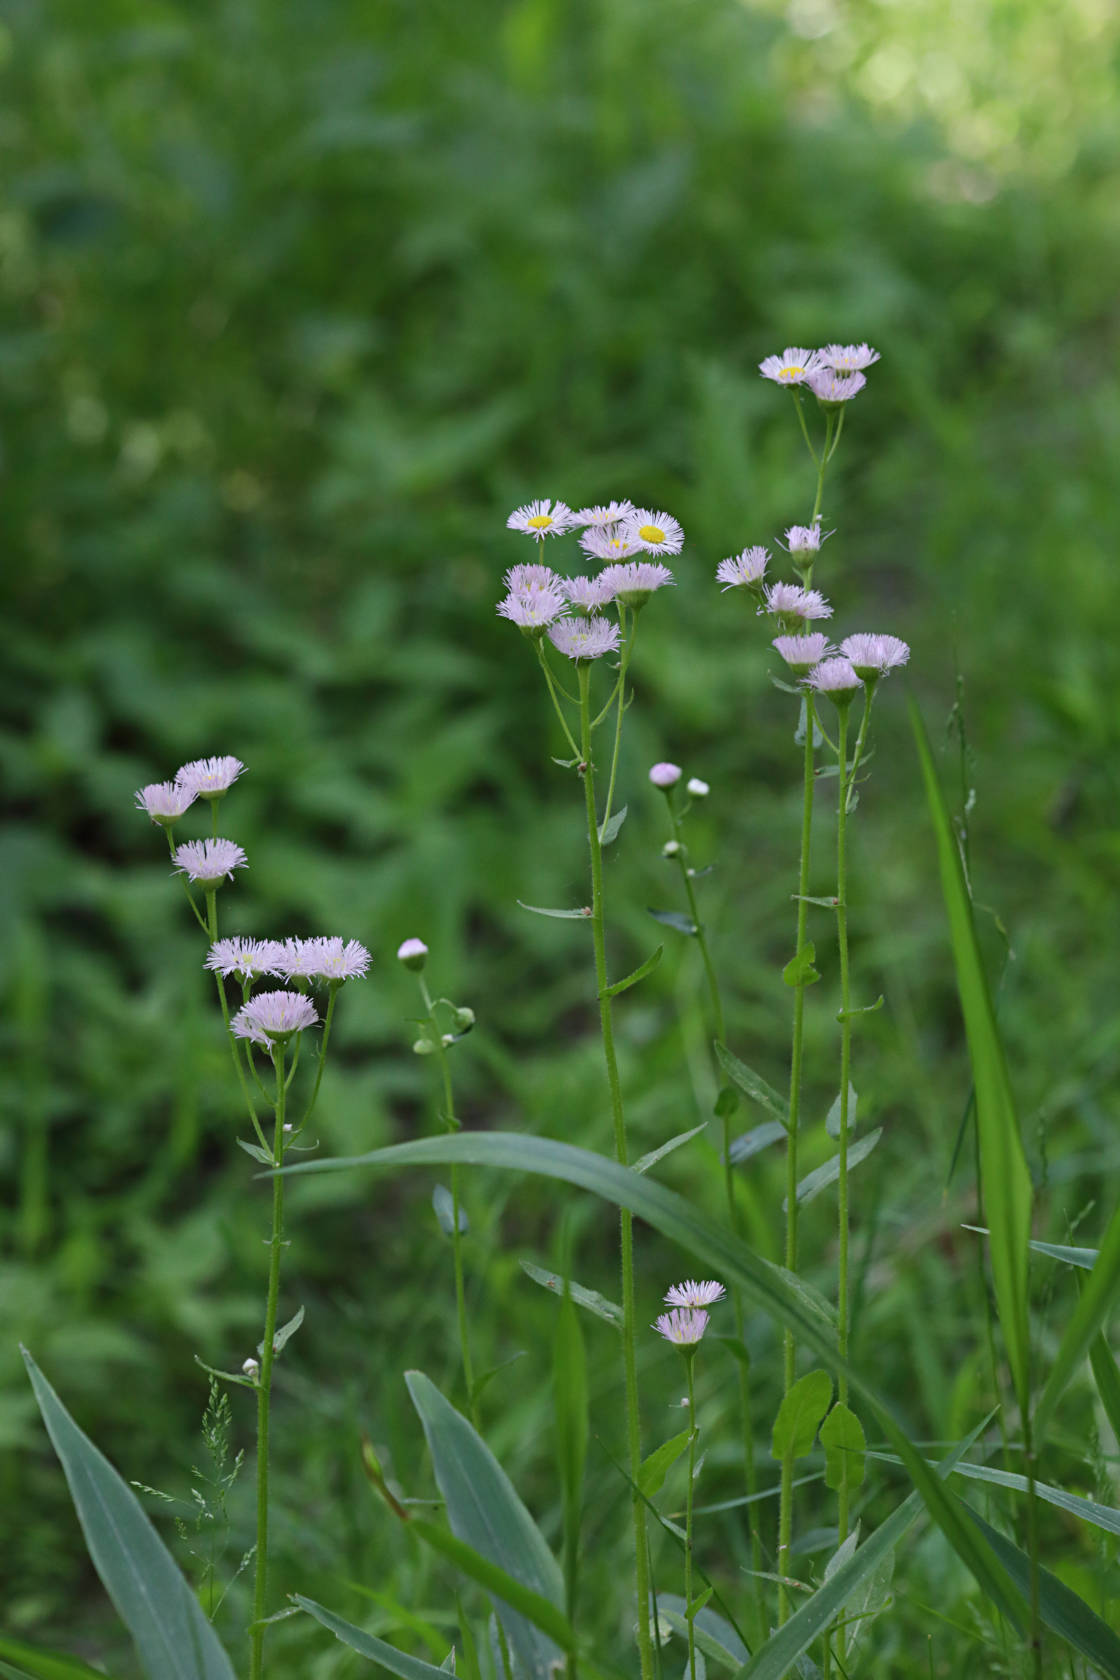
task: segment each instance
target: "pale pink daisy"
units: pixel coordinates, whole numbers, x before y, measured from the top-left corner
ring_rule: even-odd
[[[759,370],[762,376],[782,385],[800,385],[821,365],[818,351],[797,347],[789,347],[780,355],[771,355],[759,364]]]
[[[316,947],[316,977],[335,985],[351,979],[365,977],[371,961],[370,953],[361,943],[354,939],[345,940],[340,936],[321,936],[310,942]]]
[[[405,966],[417,970],[423,968],[429,949],[421,939],[412,937],[404,940],[397,949],[397,957]]]
[[[667,1340],[680,1347],[693,1347],[701,1341],[710,1321],[710,1315],[704,1310],[678,1307],[658,1317],[652,1327]]]
[[[841,374],[848,374],[864,371],[881,358],[878,352],[864,342],[858,345],[848,345],[830,344],[817,351],[821,364]]]
[[[645,562],[631,561],[607,566],[600,575],[600,580],[611,587],[617,600],[630,607],[639,608],[647,602],[651,594],[660,588],[674,583],[673,575],[669,569],[658,562]]]
[[[196,796],[194,791],[175,781],[155,784],[150,784],[137,791],[135,796],[137,808],[145,810],[152,822],[165,827],[174,823],[192,804]]]
[[[680,779],[683,772],[680,767],[670,762],[658,762],[653,765],[648,773],[650,782],[656,787],[666,790],[675,785]]]
[[[805,622],[824,619],[832,616],[832,608],[819,591],[806,589],[791,583],[780,582],[768,587],[765,596],[765,610],[778,618],[783,629],[792,630],[799,628]]]
[[[866,376],[859,372],[844,376],[836,373],[830,369],[822,368],[812,374],[808,382],[811,389],[821,402],[827,404],[844,403],[856,395],[867,385]]]
[[[794,525],[784,532],[784,546],[794,559],[807,555],[814,555],[819,552],[822,541],[833,533],[822,533],[819,521],[809,526]]]
[[[549,628],[547,635],[559,652],[575,662],[580,662],[595,659],[618,649],[620,640],[618,627],[602,617],[562,619]]]
[[[771,556],[765,546],[755,545],[742,551],[739,555],[722,560],[718,565],[715,574],[718,581],[722,583],[725,591],[730,588],[744,586],[751,588],[760,584]]]
[[[545,537],[558,535],[572,528],[576,521],[571,509],[564,502],[547,500],[534,501],[515,510],[507,519],[507,527],[529,535],[538,541],[542,541]]]
[[[861,680],[849,660],[838,655],[826,659],[814,667],[804,680],[807,687],[840,703],[850,698],[861,686]]]
[[[784,635],[773,639],[772,644],[794,674],[804,676],[831,651],[828,638],[824,633],[815,632],[803,635]]]
[[[496,612],[518,626],[526,634],[542,633],[547,626],[563,615],[567,606],[566,598],[557,590],[541,589],[527,594],[511,594],[497,605]]]
[[[240,1008],[230,1023],[233,1035],[269,1047],[274,1043],[285,1043],[296,1033],[317,1024],[319,1017],[311,1001],[301,993],[282,990],[259,993]]]
[[[560,585],[560,579],[553,569],[538,562],[514,565],[505,574],[504,581],[510,594],[515,595],[532,594],[543,591],[555,591]]]
[[[680,1284],[671,1286],[664,1296],[665,1302],[670,1306],[696,1309],[711,1306],[724,1298],[726,1291],[722,1284],[714,1280],[698,1281],[690,1279]]]
[[[562,580],[561,586],[568,603],[578,611],[588,616],[611,603],[616,595],[610,581],[601,576],[594,578],[580,576]]]
[[[574,524],[584,527],[603,527],[615,524],[634,511],[634,505],[630,500],[612,501],[605,506],[596,505],[579,510],[574,516]]]
[[[176,781],[199,798],[206,799],[220,798],[245,769],[244,764],[234,756],[223,756],[192,761],[182,766],[176,774]]]
[[[683,546],[684,534],[679,522],[666,512],[636,509],[626,516],[620,533],[638,543],[645,552],[656,555],[679,553]]]
[[[621,526],[590,527],[579,539],[579,546],[588,555],[604,561],[621,561],[633,555],[645,552],[642,545],[625,532]]]
[[[183,843],[174,850],[173,859],[177,870],[205,888],[216,888],[225,877],[232,878],[234,869],[247,867],[247,856],[240,846],[226,839],[214,838]]]
[[[277,945],[273,971],[286,979],[299,978],[311,979],[318,976],[319,939],[290,937]]]
[[[899,638],[885,634],[857,633],[844,638],[840,645],[840,653],[851,662],[858,676],[865,681],[873,681],[908,662],[910,654],[909,646]]]
[[[275,966],[282,949],[277,941],[234,937],[227,937],[212,944],[203,966],[226,977],[236,974],[245,979],[251,979],[263,974],[275,974],[281,971]]]

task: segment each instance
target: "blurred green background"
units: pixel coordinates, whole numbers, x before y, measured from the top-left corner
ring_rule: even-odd
[[[406,934],[428,940],[433,983],[480,1017],[454,1064],[466,1123],[530,1129],[609,1147],[585,929],[526,916],[516,905],[585,899],[582,818],[526,645],[493,614],[502,574],[529,546],[504,528],[509,509],[539,494],[579,504],[622,495],[676,514],[688,533],[674,597],[644,617],[621,781],[631,816],[608,860],[615,969],[624,973],[658,941],[645,905],[676,904],[647,764],[668,756],[713,785],[693,829],[736,1050],[782,1083],[799,779],[789,700],[771,687],[764,627],[712,581],[717,560],[808,516],[813,482],[785,395],[757,377],[759,358],[786,345],[869,338],[884,356],[851,412],[825,508],[834,536],[819,574],[842,629],[886,628],[914,644],[911,677],[961,807],[1032,1160],[1051,1238],[1093,1241],[1117,1166],[1116,757],[1120,687],[1117,320],[1120,15],[1108,1],[930,0],[475,0],[467,2],[8,0],[0,27],[0,512],[4,533],[0,1034],[4,1040],[0,1308],[0,1626],[129,1668],[32,1406],[15,1343],[26,1340],[78,1418],[127,1474],[184,1495],[206,1388],[192,1355],[235,1369],[259,1336],[265,1200],[234,1140],[242,1123],[198,938],[133,791],[196,756],[234,752],[250,766],[222,815],[252,865],[222,896],[223,932],[354,935],[376,953],[371,978],[346,994],[319,1115],[324,1149],[353,1152],[433,1125],[429,1066],[408,1054],[414,988],[391,954]],[[959,1436],[990,1406],[965,1170],[944,1191],[968,1083],[931,846],[897,679],[878,704],[877,752],[855,832],[857,986],[888,1001],[860,1033],[861,1116],[887,1128],[856,1198],[861,1300],[855,1349],[929,1437]],[[359,1618],[391,1583],[449,1639],[454,1600],[363,1483],[355,1443],[368,1430],[406,1493],[431,1490],[402,1364],[455,1388],[449,1263],[425,1177],[316,1179],[293,1195],[285,1303],[309,1312],[280,1369],[278,1579]],[[481,1366],[526,1353],[483,1403],[488,1436],[553,1536],[547,1302],[517,1263],[552,1258],[561,1210],[574,1207],[578,1276],[613,1290],[611,1218],[550,1188],[486,1178],[470,1184],[472,1312]],[[711,1112],[696,951],[672,939],[660,972],[619,1007],[635,1149],[652,1147]],[[1054,1520],[1047,1560],[1102,1604],[1116,1588],[1115,1557]],[[811,1034],[810,1160],[832,1092],[829,925],[821,923],[826,978]],[[982,1618],[970,1584],[933,1540],[909,1567],[913,1594]],[[708,1497],[735,1492],[729,1378],[711,1371]],[[625,1544],[617,1477],[601,1456],[591,1478],[591,1555]],[[591,1322],[598,1426],[617,1447],[619,1395],[611,1331]],[[672,1432],[677,1370],[646,1349],[647,1432]],[[292,1623],[281,1632],[302,1675],[349,1673],[339,1649]],[[931,1650],[938,1672],[992,1674],[991,1655],[940,1624]],[[777,1243],[778,1159],[753,1162],[756,1242]],[[718,1208],[715,1151],[696,1144],[665,1175]],[[740,1524],[724,1517],[707,1538],[735,1592],[747,1554]],[[907,1626],[926,1625],[903,1594],[875,1673],[906,1672]],[[642,1245],[644,1311],[682,1267],[647,1234]],[[771,1330],[751,1326],[762,1419],[777,1395]],[[1116,1502],[1111,1437],[1077,1485]],[[626,1610],[592,1589],[605,1638],[626,1651]],[[823,1197],[805,1224],[826,1285],[830,1213]],[[372,1624],[428,1655],[386,1601]],[[1085,1398],[1070,1427],[1082,1456],[1097,1427]],[[235,1554],[249,1543],[248,1487],[235,1499]],[[234,1391],[237,1441],[250,1445],[252,1420]],[[824,822],[814,891],[830,886]],[[946,729],[960,699],[970,752]]]

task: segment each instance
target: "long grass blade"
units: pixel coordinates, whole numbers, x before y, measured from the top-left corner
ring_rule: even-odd
[[[1069,1319],[1036,1410],[1035,1425],[1037,1439],[1041,1443],[1057,1402],[1090,1348],[1120,1296],[1120,1206],[1112,1216],[1100,1246],[1097,1259],[1084,1284],[1080,1298]]]
[[[334,1635],[340,1642],[404,1680],[440,1680],[445,1674],[445,1669],[399,1651],[394,1647],[358,1628],[341,1617],[302,1595],[295,1594],[294,1602]]]

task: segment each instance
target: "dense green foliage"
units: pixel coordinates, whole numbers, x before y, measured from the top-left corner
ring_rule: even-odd
[[[371,978],[347,993],[317,1121],[326,1152],[350,1155],[434,1128],[432,1067],[408,1054],[416,991],[391,954],[406,934],[426,937],[434,985],[479,1014],[454,1068],[464,1121],[610,1148],[586,929],[517,909],[586,899],[582,815],[525,645],[492,611],[503,569],[526,554],[504,515],[531,496],[632,497],[677,514],[689,534],[671,607],[644,622],[621,779],[631,816],[606,861],[614,969],[626,973],[667,933],[666,960],[618,1008],[634,1145],[649,1150],[711,1113],[697,953],[644,913],[677,900],[646,766],[667,756],[713,785],[693,841],[719,863],[702,887],[735,1050],[780,1088],[785,1070],[799,777],[789,700],[769,685],[765,633],[711,578],[718,559],[808,516],[808,468],[783,395],[757,378],[756,361],[785,344],[868,338],[884,352],[873,390],[853,410],[825,511],[850,627],[885,628],[913,643],[912,679],[938,747],[958,703],[944,768],[967,821],[968,859],[1042,1220],[1035,1235],[1092,1244],[1112,1206],[1119,1036],[1109,915],[1117,884],[1117,510],[1115,21],[1106,8],[979,4],[955,43],[947,6],[733,5],[732,0],[395,4],[13,0],[0,27],[0,385],[4,548],[2,773],[11,816],[0,843],[4,1080],[0,1389],[1,1629],[130,1669],[40,1428],[15,1345],[24,1340],[83,1425],[124,1474],[187,1498],[207,1383],[192,1356],[235,1370],[259,1337],[267,1195],[233,1141],[242,1122],[200,944],[132,790],[203,754],[234,752],[251,767],[223,816],[252,866],[223,897],[224,932],[353,934],[376,952]],[[854,982],[887,1006],[859,1027],[860,1114],[885,1134],[855,1198],[855,1364],[869,1361],[919,1437],[955,1442],[994,1405],[977,1263],[970,1144],[949,1176],[969,1083],[934,852],[899,686],[879,703],[876,758],[853,827]],[[362,1474],[362,1432],[407,1496],[434,1485],[401,1373],[410,1364],[455,1394],[454,1299],[429,1176],[312,1178],[293,1189],[284,1299],[308,1315],[278,1371],[277,1583],[335,1608],[438,1662],[457,1619],[450,1572],[410,1544]],[[470,1304],[480,1367],[525,1354],[482,1400],[485,1435],[557,1548],[561,1518],[548,1429],[553,1306],[518,1262],[557,1263],[564,1210],[579,1280],[617,1296],[612,1222],[597,1205],[534,1181],[468,1173]],[[928,1632],[936,1674],[999,1673],[1001,1630],[941,1540],[924,1534],[877,1634],[878,1675],[912,1673]],[[615,1332],[587,1319],[592,1402],[587,1609],[623,1661],[630,1640],[607,1565],[625,1541]],[[1081,1378],[1062,1403],[1046,1479],[1117,1504],[1116,1445]],[[1106,1615],[1119,1601],[1114,1540],[1047,1510],[1043,1558]],[[824,1157],[831,1087],[819,1061],[837,978],[823,920],[810,1030],[807,1166]],[[708,1458],[700,1503],[736,1492],[732,1380],[713,1364],[701,1376]],[[665,1348],[645,1347],[642,1374],[647,1436],[674,1434],[680,1375]],[[753,1243],[777,1258],[782,1168],[773,1151],[750,1162]],[[750,1552],[735,1512],[703,1519],[697,1553],[737,1591]],[[1043,1260],[1035,1271],[1035,1340],[1048,1347],[1073,1306],[1072,1274]],[[275,1633],[301,1675],[357,1671],[305,1617]],[[661,1176],[719,1212],[716,1152],[703,1141],[673,1156]],[[772,1421],[780,1388],[777,1333],[761,1316],[749,1326],[760,1417]],[[639,1270],[649,1318],[680,1260],[639,1226]],[[832,1213],[824,1196],[805,1212],[806,1252],[827,1257]],[[253,1528],[247,1477],[232,1498],[237,1558]],[[253,1419],[233,1391],[235,1440],[249,1445]]]

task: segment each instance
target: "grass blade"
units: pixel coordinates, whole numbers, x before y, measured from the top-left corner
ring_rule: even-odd
[[[574,1649],[574,1636],[563,1614],[549,1599],[527,1587],[513,1575],[453,1534],[424,1519],[414,1517],[409,1524],[410,1531],[457,1566],[462,1572],[482,1586],[497,1600],[509,1606],[550,1637],[565,1651]]]
[[[1076,1306],[1068,1321],[1036,1411],[1035,1426],[1037,1439],[1041,1444],[1053,1411],[1065,1388],[1101,1330],[1120,1293],[1120,1206],[1113,1213],[1099,1250],[1097,1261],[1089,1273]]]
[[[79,1658],[38,1649],[22,1641],[0,1635],[0,1659],[7,1663],[19,1664],[22,1671],[36,1680],[110,1680],[103,1670],[93,1668]]]
[[[1114,1435],[1120,1442],[1120,1369],[1103,1335],[1098,1332],[1090,1345],[1089,1353],[1091,1366],[1099,1397]]]
[[[420,1659],[405,1654],[302,1595],[296,1594],[293,1601],[333,1634],[342,1643],[404,1680],[441,1680],[446,1670]]]

